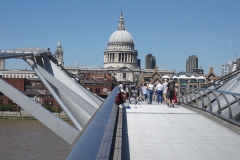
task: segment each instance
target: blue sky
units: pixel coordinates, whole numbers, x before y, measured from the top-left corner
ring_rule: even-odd
[[[115,0],[60,0],[56,1],[50,0],[1,0],[0,3],[0,50],[6,50],[25,47],[36,47],[49,48],[53,53],[57,45],[58,39],[60,39],[64,53],[65,66],[75,66],[75,62],[79,61],[80,67],[103,67],[103,53],[107,46],[108,41],[112,33],[117,30],[120,13],[122,8],[125,22],[125,28],[132,36],[134,40],[136,50],[138,50],[138,56],[141,60],[141,67],[145,68],[145,55],[151,53],[156,57],[157,65],[160,69],[176,69],[176,72],[185,71],[186,65],[186,59],[191,55],[196,55],[205,73],[208,73],[210,67],[214,67],[214,71],[217,75],[221,75],[221,65],[227,63],[228,60],[233,60],[235,55],[240,58],[240,0],[136,0],[123,0],[119,1]],[[30,69],[28,65],[21,60],[6,60],[6,69],[22,69],[26,68]]]

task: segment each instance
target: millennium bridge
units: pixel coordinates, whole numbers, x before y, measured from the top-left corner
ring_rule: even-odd
[[[76,81],[64,68],[60,66],[50,50],[41,48],[24,48],[5,51],[0,51],[0,59],[19,58],[24,60],[35,72],[63,110],[71,120],[75,127],[70,125],[41,106],[0,78],[0,91],[7,96],[72,146],[62,159],[73,160],[92,160],[96,159],[101,160],[113,159],[117,160],[124,159],[122,160],[134,159],[138,160],[155,159],[176,159],[180,160],[193,159],[223,159],[238,160],[240,156],[240,84],[240,70],[235,71],[218,79],[211,83],[201,88],[180,87],[178,95],[179,104],[172,108],[165,105],[154,102],[151,106],[144,102],[139,102],[136,104],[131,104],[129,109],[119,107],[114,102],[119,89],[116,86],[105,100],[93,94]]]

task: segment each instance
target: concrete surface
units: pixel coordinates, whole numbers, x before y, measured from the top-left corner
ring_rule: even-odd
[[[129,158],[132,160],[176,160],[174,159],[181,160],[217,160],[221,159],[228,160],[240,159],[240,132],[235,132],[227,127],[226,127],[207,117],[192,110],[176,105],[175,108],[169,108],[168,106],[154,102],[151,106],[144,102],[140,102],[138,105],[130,104],[131,109],[126,109],[127,127],[127,132],[129,147]]]

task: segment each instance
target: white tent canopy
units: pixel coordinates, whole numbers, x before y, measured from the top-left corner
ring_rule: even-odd
[[[192,75],[190,78],[191,79],[196,79],[196,77]]]
[[[202,76],[200,76],[196,79],[202,79],[206,80],[206,78]]]
[[[171,78],[169,76],[165,75],[161,77],[164,79],[165,78]]]
[[[182,79],[188,79],[190,78],[185,75],[181,75],[177,78]]]

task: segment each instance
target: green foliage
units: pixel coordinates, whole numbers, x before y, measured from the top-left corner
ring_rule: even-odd
[[[63,110],[59,107],[55,109],[55,112],[59,113]]]
[[[112,77],[114,86],[118,86],[120,84],[118,84],[116,79],[113,75]]]
[[[45,105],[44,107],[51,112],[54,112],[55,110],[52,105]]]
[[[2,104],[4,105],[0,105],[0,111],[13,111],[14,107],[12,105],[6,104]]]
[[[60,113],[62,110],[60,107],[56,108],[51,105],[45,105],[44,107],[51,112],[58,113]]]

